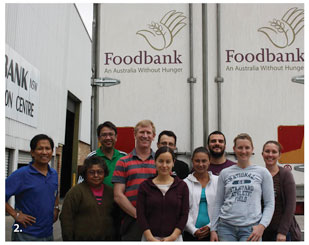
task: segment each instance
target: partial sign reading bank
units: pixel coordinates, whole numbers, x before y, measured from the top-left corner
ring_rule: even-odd
[[[39,91],[40,78],[40,74],[37,68],[32,65],[12,48],[6,45],[5,62],[5,76],[6,84],[5,95],[5,99],[6,117],[23,123],[31,126],[36,127],[38,119]]]

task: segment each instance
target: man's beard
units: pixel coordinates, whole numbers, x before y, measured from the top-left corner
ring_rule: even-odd
[[[209,149],[209,151],[211,155],[211,157],[215,158],[219,158],[223,156],[225,152],[225,149],[224,149],[220,152],[216,152],[211,149]]]

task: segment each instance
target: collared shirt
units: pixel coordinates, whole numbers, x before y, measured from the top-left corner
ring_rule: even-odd
[[[58,175],[56,171],[48,166],[48,171],[46,176],[45,176],[34,168],[31,161],[27,166],[21,168],[13,172],[6,180],[6,202],[9,200],[11,196],[15,195],[15,208],[22,211],[25,214],[30,215],[36,218],[36,222],[26,228],[24,228],[22,224],[14,223],[13,228],[14,230],[17,226],[15,224],[19,225],[19,231],[40,238],[51,236],[53,233],[53,229],[54,207],[56,198],[58,194]]]
[[[112,179],[112,183],[121,183],[125,184],[125,193],[124,193],[133,206],[136,207],[137,196],[138,192],[139,185],[145,180],[151,177],[155,176],[156,172],[154,157],[154,153],[151,149],[151,153],[148,158],[144,161],[137,156],[136,149],[134,149],[131,153],[123,157],[117,162],[115,170]]]
[[[107,165],[109,171],[109,175],[105,177],[103,183],[109,186],[113,187],[112,179],[113,173],[114,172],[117,161],[122,157],[127,155],[127,153],[114,149],[114,153],[112,157],[112,159],[110,159],[102,152],[101,148],[98,148],[97,150],[90,153],[87,157],[87,158],[94,155],[98,156],[103,158]]]

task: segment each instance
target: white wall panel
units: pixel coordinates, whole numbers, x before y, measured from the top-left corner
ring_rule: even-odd
[[[6,119],[6,144],[10,147],[19,144],[18,149],[25,150],[29,150],[29,141],[36,133],[45,133],[51,136],[54,140],[56,145],[60,143],[64,144],[66,114],[67,92],[70,91],[82,101],[79,139],[90,144],[90,103],[91,89],[90,85],[91,69],[91,41],[73,4],[6,4],[6,43],[40,71],[40,102],[38,123],[38,127],[34,128],[10,119]]]
[[[217,59],[221,60],[221,75],[224,79],[222,86],[221,128],[227,139],[227,152],[233,152],[233,140],[237,134],[244,132],[251,134],[255,146],[253,163],[263,165],[261,154],[263,144],[270,139],[277,139],[277,130],[279,125],[304,125],[304,85],[291,82],[292,77],[305,74],[303,70],[291,70],[291,67],[304,68],[304,63],[297,52],[304,53],[304,30],[300,28],[303,24],[303,3],[267,4],[236,4],[220,4],[220,23],[221,57],[217,57],[217,4],[207,4],[207,13],[208,65],[207,69],[208,89],[209,133],[218,129],[218,118],[217,85],[215,81],[217,74]],[[174,130],[179,139],[178,145],[179,151],[190,151],[189,85],[187,81],[189,74],[189,4],[101,4],[100,41],[100,67],[99,76],[120,79],[122,84],[112,87],[100,89],[99,121],[111,120],[118,126],[133,126],[140,120],[147,118],[154,120],[158,133],[164,129]],[[204,67],[202,67],[202,4],[193,4],[193,76],[198,80],[194,86],[194,148],[203,144],[203,106],[202,75]],[[160,25],[162,16],[170,10],[184,12],[186,25],[175,37],[171,46],[165,49],[156,51],[149,46],[143,37],[136,34],[139,30],[148,28],[156,24]],[[146,51],[152,55],[170,54],[174,50],[182,54],[183,64],[175,65],[184,69],[176,75],[159,72],[139,72],[138,68],[162,69],[163,65],[148,64],[111,64],[111,59],[107,61],[107,54],[116,59],[136,56],[141,51]],[[266,49],[273,53],[294,53],[295,61],[250,61],[228,60],[227,55],[228,50],[234,50],[234,57],[237,53],[251,57]],[[287,43],[286,47],[275,46],[262,31],[258,30],[263,27],[279,29],[277,37],[272,37],[272,42]],[[262,66],[283,67],[281,71],[263,71]],[[303,173],[297,172],[296,178],[298,182],[303,182]],[[284,31],[275,25],[274,19],[277,24],[285,20]],[[298,23],[295,33],[288,25],[293,27]],[[117,72],[117,70],[127,69],[132,71]],[[174,67],[170,63],[163,66]],[[292,16],[293,10],[298,11]],[[259,67],[257,71],[252,67]]]
[[[99,118],[100,122],[107,120],[113,121],[118,126],[134,126],[139,121],[145,119],[149,119],[153,121],[156,127],[158,135],[162,130],[173,130],[178,138],[179,151],[190,151],[189,122],[189,85],[187,81],[189,77],[189,25],[188,4],[101,4],[100,41],[100,77],[109,77],[116,78],[121,80],[121,84],[113,87],[103,88],[100,89],[100,113]],[[160,50],[156,50],[151,47],[141,35],[137,35],[138,31],[147,29],[152,23],[156,23],[160,25],[163,16],[171,10],[181,13],[186,17],[183,21],[186,25],[174,37],[171,45]],[[134,58],[140,52],[153,56],[172,55],[177,51],[177,57],[181,55],[182,64],[147,64],[143,61],[138,64],[115,64],[107,63],[105,58],[107,53],[113,53],[113,56],[129,56]],[[165,68],[181,69],[179,73],[165,72]],[[115,70],[129,69],[135,70],[135,72],[116,72]],[[153,69],[148,72],[140,72],[140,69]],[[165,36],[166,42],[169,43],[170,37]],[[156,149],[156,144],[153,144],[153,149]],[[162,44],[159,36],[158,43]],[[159,44],[156,48],[163,48]]]

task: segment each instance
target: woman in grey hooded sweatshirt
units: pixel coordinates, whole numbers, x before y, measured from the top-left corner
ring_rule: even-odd
[[[251,137],[247,134],[239,134],[234,140],[234,145],[233,149],[237,158],[237,164],[223,170],[219,175],[215,209],[214,215],[211,221],[211,241],[260,241],[264,231],[271,221],[274,210],[274,196],[273,181],[271,176],[267,169],[261,166],[253,165],[250,160],[253,150],[253,145]],[[264,208],[262,211],[262,198]]]

